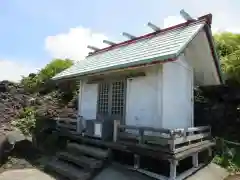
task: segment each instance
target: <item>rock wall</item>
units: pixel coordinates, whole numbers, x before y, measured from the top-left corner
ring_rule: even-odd
[[[0,128],[4,126],[5,128],[9,127],[11,121],[16,119],[22,109],[31,106],[35,107],[37,113],[38,119],[44,118],[45,119],[53,119],[53,117],[63,116],[64,117],[76,117],[77,107],[77,97],[74,98],[66,104],[61,103],[58,96],[59,92],[55,91],[45,95],[27,93],[24,89],[20,84],[14,83],[7,81],[1,81],[0,84]]]
[[[212,129],[213,136],[223,137],[230,140],[235,141],[240,141],[240,87],[223,85],[221,86],[215,86],[201,87],[195,91],[195,110],[194,114],[195,120],[195,125],[198,126],[207,125],[211,125]]]

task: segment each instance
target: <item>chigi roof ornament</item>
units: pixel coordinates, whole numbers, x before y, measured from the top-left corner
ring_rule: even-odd
[[[92,49],[90,50],[96,51],[100,50],[100,48],[96,48],[98,47],[88,45],[87,48]]]
[[[160,31],[161,29],[161,28],[150,22],[148,22],[147,25],[149,27],[155,31]]]
[[[191,21],[195,19],[193,18],[192,18],[183,8],[180,12],[180,15],[187,21]]]
[[[111,46],[117,44],[113,42],[108,40],[103,40],[103,43],[107,44]]]
[[[195,19],[188,13],[183,9],[181,11],[180,9],[180,13],[181,17],[187,21],[193,21],[197,19]],[[155,32],[161,32],[161,30],[164,30],[160,28],[160,27],[149,21],[147,24],[147,26],[153,30]],[[121,34],[127,38],[128,38],[127,42],[129,40],[133,40],[138,39],[138,37],[133,35],[126,32],[124,32]],[[103,49],[94,46],[90,46],[89,44],[88,48],[94,51],[88,54],[91,55],[96,53],[94,52],[100,51]],[[120,44],[109,40],[103,40],[103,43],[114,47],[114,46]]]
[[[134,36],[128,33],[124,32],[121,34],[129,39],[135,39],[137,37],[135,36]]]

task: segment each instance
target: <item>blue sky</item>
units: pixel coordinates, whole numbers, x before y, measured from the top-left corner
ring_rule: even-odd
[[[240,25],[238,8],[240,7],[240,1],[236,0],[227,1],[223,0],[218,1],[214,0],[169,0],[165,1],[159,0],[93,0],[89,1],[77,0],[32,0],[1,0],[0,13],[0,20],[1,24],[0,35],[0,79],[18,80],[22,75],[26,75],[30,72],[33,72],[47,64],[53,58],[63,58],[68,57],[77,60],[81,60],[88,53],[87,44],[99,46],[103,46],[101,42],[104,38],[116,41],[122,41],[126,39],[119,34],[124,31],[137,35],[141,35],[152,30],[143,25],[150,21],[163,28],[183,21],[179,15],[179,10],[184,9],[195,17],[209,13],[213,13],[213,32],[226,30],[236,32],[240,32]]]

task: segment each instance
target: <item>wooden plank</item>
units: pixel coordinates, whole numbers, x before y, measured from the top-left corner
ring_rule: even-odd
[[[75,125],[76,127],[77,123],[67,122],[63,122],[65,121],[61,122],[58,122],[57,124],[58,126],[65,125]]]
[[[210,130],[210,126],[202,126],[198,127],[192,127],[187,129],[187,132],[191,132],[200,131]]]
[[[59,159],[67,161],[77,165],[81,167],[86,168],[90,170],[90,169],[94,169],[101,168],[103,164],[103,161],[95,159],[90,157],[78,155],[75,155],[68,152],[60,152],[55,155],[59,158],[57,159]]]
[[[151,146],[146,144],[138,144],[130,142],[123,141],[119,141],[118,143],[123,145],[126,146],[126,149],[133,150],[132,152],[135,153],[133,152],[138,152],[140,150],[143,154],[141,155],[147,155],[143,153],[151,152],[149,154],[153,153],[154,154],[164,154],[162,153],[169,155],[172,153],[169,150],[169,148],[163,146],[161,147],[158,146],[158,147]]]
[[[167,160],[171,159],[172,155],[170,153],[169,154],[167,149],[166,148],[164,152],[164,148],[162,148],[156,151],[157,150],[154,150],[148,146],[146,145],[141,144],[137,144],[123,143],[126,145],[126,149],[129,150],[129,151],[140,155],[147,156],[157,159]]]
[[[104,149],[97,147],[86,145],[75,143],[68,143],[67,148],[68,151],[70,152],[74,152],[85,155],[91,156],[98,159],[104,159],[108,158],[110,151],[109,153],[108,149]]]
[[[169,134],[171,133],[171,130],[169,129],[159,128],[145,127],[141,127],[141,129],[145,130],[143,131],[148,131],[157,132]]]
[[[130,125],[132,126],[124,125],[119,125],[119,127],[118,125],[119,129],[128,129],[139,130],[140,128],[141,127]]]
[[[118,150],[127,151],[126,146],[123,145],[119,143],[109,142],[104,141],[97,139],[90,138],[88,137],[84,137],[79,135],[75,135],[71,134],[70,137],[71,138],[75,140],[79,140],[80,142],[85,143],[101,146],[114,149]]]
[[[77,128],[77,126],[76,125],[66,124],[60,124],[57,126],[69,129],[71,129],[74,130],[72,129],[76,130]]]
[[[73,130],[71,130],[67,128],[63,128],[57,127],[59,128],[56,128],[59,134],[59,135],[69,137],[74,134],[77,134],[77,132]]]
[[[119,132],[118,135],[118,139],[124,139],[128,140],[126,139],[132,140],[136,140],[136,142],[139,138],[139,135],[136,135],[131,133],[123,132]]]
[[[169,139],[168,138],[164,138],[156,136],[154,136],[144,135],[143,137],[143,141],[146,142],[147,140],[147,143],[151,144],[155,144],[164,145],[162,146],[167,145],[169,144]]]
[[[70,179],[79,180],[86,180],[90,178],[91,174],[83,169],[77,168],[72,165],[71,165],[68,163],[63,162],[56,159],[54,159],[47,164],[45,168],[49,170],[54,171],[63,176]]]
[[[178,137],[174,140],[174,144],[176,145],[184,143],[191,141],[199,140],[207,137],[209,137],[212,135],[209,133],[203,133],[199,134],[191,135],[183,137]]]
[[[182,152],[178,153],[173,156],[174,159],[180,160],[190,156],[195,153],[202,151],[211,147],[215,145],[215,143],[214,142],[211,142],[207,143],[203,145],[198,146],[193,148],[191,148]]]
[[[179,153],[185,151],[189,149],[194,148],[198,146],[199,146],[212,142],[211,140],[206,140],[196,143],[185,146],[183,146],[179,148],[175,149],[174,153],[177,154],[175,153]]]
[[[145,127],[141,127],[130,125],[132,126],[124,125],[119,125],[119,128],[122,129],[126,129],[141,130],[146,131],[157,132],[161,133],[170,134],[171,132],[171,130],[169,129],[159,128]]]
[[[55,118],[55,120],[60,121],[72,122],[76,122],[77,121],[77,117],[76,119],[72,118]]]
[[[69,124],[78,122],[76,120],[74,121],[63,120],[59,120],[58,119],[57,124],[65,123]]]
[[[139,172],[140,173],[153,178],[157,180],[169,180],[169,178],[165,176],[152,172],[148,171],[144,169],[139,168],[137,169],[128,165],[123,166],[126,167],[128,169]]]

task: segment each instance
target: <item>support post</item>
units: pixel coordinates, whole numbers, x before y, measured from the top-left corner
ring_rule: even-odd
[[[175,139],[175,135],[174,131],[171,131],[170,134],[169,147],[170,145],[170,151],[173,152],[175,151],[175,142],[174,144]]]
[[[192,157],[192,159],[193,167],[196,168],[199,166],[198,157],[198,153],[195,153]]]
[[[176,180],[177,174],[177,169],[178,161],[176,160],[171,160],[170,163],[170,175],[169,179],[172,180]]]
[[[212,148],[208,148],[208,153],[209,157],[212,157]]]
[[[120,120],[114,120],[114,124],[113,135],[113,141],[116,142],[117,141],[118,133],[118,128],[120,124]]]
[[[76,121],[77,129],[76,127],[77,133],[80,133],[81,131],[81,126],[80,128],[81,124],[81,117],[79,116],[77,116],[77,123]]]
[[[140,165],[140,156],[138,154],[134,154],[134,169],[139,169]]]
[[[137,143],[142,144],[144,143],[144,137],[143,139],[144,134],[144,130],[140,128],[139,131],[139,142]]]

